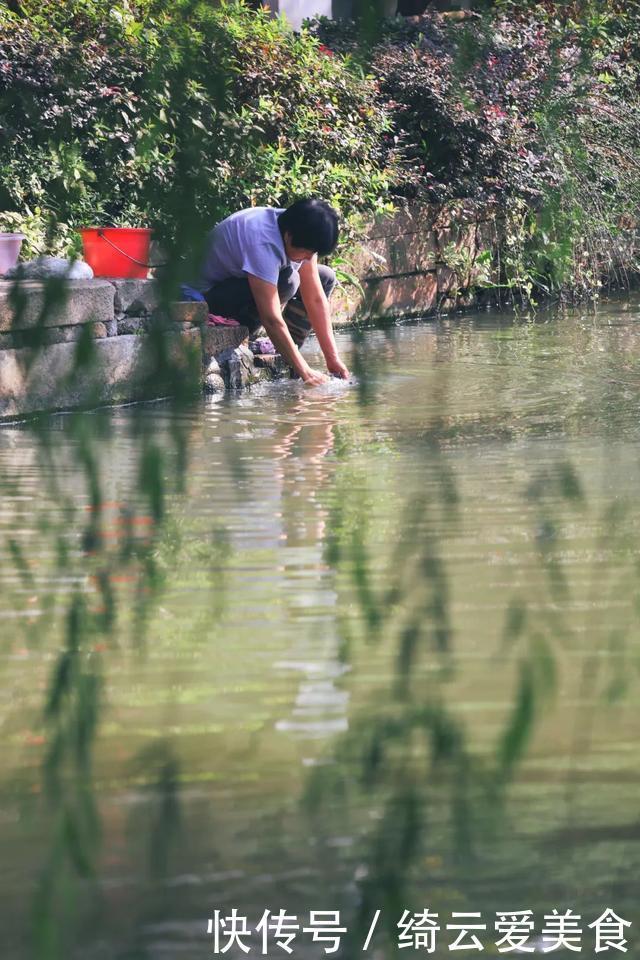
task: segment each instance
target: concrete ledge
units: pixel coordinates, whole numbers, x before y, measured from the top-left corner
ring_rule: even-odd
[[[114,319],[114,287],[106,280],[66,280],[54,279],[45,283],[38,281],[0,281],[0,331],[10,331],[38,326],[51,327],[62,327],[91,323],[108,323]]]

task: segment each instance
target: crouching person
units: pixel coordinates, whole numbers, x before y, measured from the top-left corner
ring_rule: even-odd
[[[312,386],[328,380],[326,375],[311,368],[300,353],[300,348],[311,330],[316,334],[330,374],[345,379],[350,375],[338,353],[332,327],[329,299],[336,282],[335,273],[328,267],[318,263],[318,257],[327,256],[335,249],[339,237],[338,215],[330,205],[320,200],[302,199],[285,209],[260,207],[239,211],[219,223],[210,233],[199,287],[206,299],[211,313],[236,319],[254,333],[262,325],[275,346],[297,375]]]

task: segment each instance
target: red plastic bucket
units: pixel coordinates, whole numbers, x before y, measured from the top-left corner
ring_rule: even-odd
[[[146,279],[148,273],[151,230],[146,228],[117,228],[113,227],[101,228],[82,228],[81,233],[85,260],[91,267],[96,277],[101,277]]]

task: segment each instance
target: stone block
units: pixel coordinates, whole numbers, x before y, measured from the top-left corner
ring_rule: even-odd
[[[420,315],[430,312],[435,308],[438,294],[437,276],[434,271],[407,277],[399,277],[389,278],[368,284],[367,295],[367,312],[372,316],[397,315]]]
[[[477,225],[476,238],[477,249],[481,250],[489,248],[494,249],[503,243],[506,235],[506,226],[504,218],[494,218],[496,219],[479,222]]]
[[[186,391],[193,393],[199,391],[201,382],[201,348],[199,331],[195,330],[186,335],[173,337],[169,351],[169,365],[159,366],[155,361],[153,346],[147,337],[126,335],[95,340],[93,361],[89,365],[78,366],[76,358],[77,344],[72,342],[54,344],[41,351],[18,349],[0,351],[0,419],[10,419],[37,412],[68,409],[167,396]]]
[[[205,364],[213,357],[218,358],[226,350],[235,348],[247,340],[249,333],[246,327],[240,326],[236,327],[214,326],[204,325],[201,330],[202,339],[203,357]]]
[[[216,375],[220,377],[221,373],[220,367],[216,359],[212,357],[207,363],[203,365],[204,376],[212,375]]]
[[[147,316],[154,312],[159,306],[159,293],[157,283],[152,280],[142,279],[125,279],[109,278],[108,282],[112,285],[115,291],[114,309],[117,315],[142,316]]]
[[[476,252],[476,233],[477,229],[475,224],[455,224],[449,227],[435,230],[435,235],[437,243],[437,249],[440,259],[446,259],[445,251],[454,249],[456,253],[464,253],[468,259],[474,259]]]
[[[21,339],[20,346],[26,347],[31,346],[35,347],[54,344],[55,343],[64,343],[77,341],[84,332],[85,324],[80,326],[62,327],[44,329],[42,328],[34,328],[15,335]]]
[[[206,303],[193,301],[182,301],[171,304],[170,311],[172,320],[177,323],[186,323],[196,325],[204,324],[207,320],[209,311]]]
[[[32,348],[37,349],[57,343],[65,343],[77,341],[83,333],[86,325],[46,328],[40,327],[30,328],[12,333],[6,333],[0,334],[0,349],[12,349]],[[98,324],[98,335],[100,335],[100,327],[104,328],[104,324]]]
[[[114,291],[111,284],[102,280],[80,280],[66,281],[55,278],[49,282],[33,281],[0,281],[0,331],[9,331],[37,326],[54,327],[72,326],[92,322],[106,323],[114,318]]]
[[[125,317],[116,321],[117,325],[117,335],[138,335],[143,333],[147,330],[148,318],[144,317]]]
[[[118,332],[118,325],[117,321],[115,317],[111,320],[104,323],[107,332],[107,336],[110,337],[116,336]]]
[[[33,328],[18,332],[14,335],[20,340],[19,346],[39,348],[59,343],[67,343],[76,342],[83,335],[87,324],[78,326],[49,328]],[[90,325],[93,339],[101,339],[107,337],[107,327],[103,322]]]
[[[429,228],[419,233],[375,238],[365,241],[348,255],[348,269],[359,278],[380,277],[435,269],[438,253],[435,235]]]
[[[469,199],[456,199],[433,207],[434,212],[433,223],[434,229],[439,230],[466,225],[475,225],[479,219],[482,219],[484,206],[476,201]]]
[[[53,344],[44,351],[35,352],[28,349],[5,351],[0,355],[0,416],[5,419],[39,411],[67,409],[88,405],[135,399],[138,395],[139,342],[137,337],[95,340],[95,363],[90,370],[85,369],[81,372],[76,369],[76,343]]]
[[[396,218],[397,214],[379,214],[373,218],[366,228],[367,238],[369,241],[397,234],[398,230],[396,223]]]
[[[397,238],[387,238],[387,260],[389,268],[387,272],[391,274],[398,274],[429,271],[435,269],[437,260],[437,247],[435,233],[429,229],[424,232]]]
[[[244,389],[259,379],[254,363],[254,357],[251,351],[243,345],[226,349],[217,357],[226,386],[232,390]]]
[[[13,349],[21,345],[19,342],[20,336],[19,334],[7,333],[0,333],[0,350]]]
[[[190,330],[181,332],[171,337],[169,354],[173,369],[170,375],[170,379],[176,374],[178,375],[179,387],[189,389],[199,388],[203,378],[202,369],[202,345],[200,328],[194,328]]]

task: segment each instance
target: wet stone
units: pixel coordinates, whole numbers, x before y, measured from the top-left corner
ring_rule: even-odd
[[[253,383],[258,379],[252,352],[245,346],[241,345],[223,351],[217,359],[227,387],[232,390],[244,389]]]
[[[211,373],[205,376],[203,384],[204,392],[209,395],[220,394],[225,392],[225,381],[219,374]]]
[[[255,355],[254,360],[255,366],[262,369],[267,373],[269,377],[278,378],[288,375],[289,371],[289,366],[280,354],[274,354],[272,355]]]
[[[211,375],[215,375],[220,376],[221,374],[220,366],[215,358],[211,358],[208,363],[204,364],[204,372],[205,376]]]

